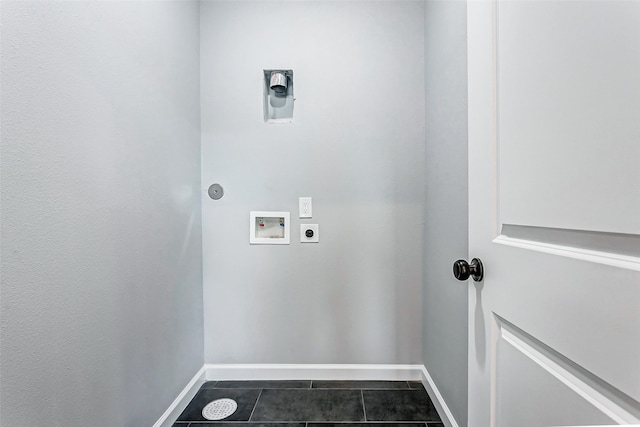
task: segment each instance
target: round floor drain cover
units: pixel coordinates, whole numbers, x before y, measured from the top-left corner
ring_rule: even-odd
[[[238,405],[234,400],[227,398],[218,399],[211,402],[204,407],[202,411],[202,415],[205,419],[214,421],[217,420],[221,420],[228,417],[233,414],[236,410]]]

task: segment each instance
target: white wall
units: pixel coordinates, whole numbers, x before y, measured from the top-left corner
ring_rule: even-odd
[[[455,280],[452,274],[452,264],[457,259],[467,259],[468,254],[467,109],[466,38],[466,2],[429,0],[425,4],[425,37],[426,139],[426,188],[423,331],[424,363],[460,426],[467,425],[467,357],[468,283]]]
[[[201,8],[202,167],[205,347],[205,360],[212,363],[421,363],[421,304],[424,179],[424,7],[422,1],[396,2],[270,2],[226,2],[202,2]],[[262,102],[263,69],[289,68],[294,70],[295,96],[294,124],[264,124]],[[284,210],[292,212],[292,243],[288,246],[249,246],[248,226],[249,210]],[[297,205],[299,196],[313,196],[313,219],[304,222],[320,224],[320,244],[300,244]],[[225,198],[215,202],[207,197],[206,188],[216,181],[225,187]]]
[[[150,426],[203,364],[203,344],[201,254],[198,34],[198,3],[189,2],[2,2],[1,41],[2,139],[1,155],[2,201],[1,376],[1,426]]]

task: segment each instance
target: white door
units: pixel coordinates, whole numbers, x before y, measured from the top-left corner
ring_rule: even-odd
[[[469,281],[469,425],[515,427],[573,425],[640,424],[640,1],[568,1],[564,0],[528,1],[468,1],[470,257],[480,257],[486,270],[483,282]]]

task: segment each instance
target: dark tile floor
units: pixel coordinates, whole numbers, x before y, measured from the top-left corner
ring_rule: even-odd
[[[175,427],[258,427],[444,427],[421,382],[403,381],[211,381],[204,384],[175,423]],[[202,415],[202,410],[209,402],[222,398],[231,398],[237,402],[238,408],[232,415],[220,421],[208,421]]]

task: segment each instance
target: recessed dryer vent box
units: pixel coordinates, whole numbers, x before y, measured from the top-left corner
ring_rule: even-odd
[[[263,89],[264,121],[267,123],[289,123],[293,122],[294,95],[293,88],[293,70],[289,69],[265,69],[263,79]]]
[[[290,244],[290,212],[256,211],[250,211],[250,244]]]

